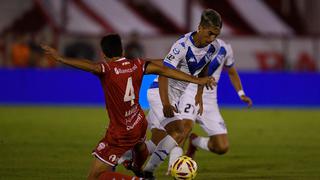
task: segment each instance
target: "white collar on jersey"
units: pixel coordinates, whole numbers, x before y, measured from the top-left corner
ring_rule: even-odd
[[[126,59],[127,58],[123,57],[114,61],[118,62],[116,61],[121,61]]]

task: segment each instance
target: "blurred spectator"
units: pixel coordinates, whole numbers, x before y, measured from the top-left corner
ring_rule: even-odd
[[[144,49],[142,45],[140,44],[139,39],[139,34],[136,32],[132,32],[130,35],[129,41],[125,47],[125,54],[126,58],[127,58],[131,59],[144,57]]]
[[[2,60],[3,60],[1,64],[2,64],[3,67],[10,67],[12,63],[11,60],[11,53],[10,55],[11,49],[10,50],[11,46],[11,45],[13,41],[13,33],[11,32],[4,32],[3,37],[2,35],[1,40],[3,44],[2,51],[3,49]]]
[[[18,34],[16,37],[16,38],[11,47],[11,55],[12,65],[15,67],[23,68],[24,67],[28,67],[30,64],[31,51],[29,46],[27,42],[27,38],[28,38],[26,34]]]
[[[5,64],[5,41],[3,36],[1,36],[0,39],[0,67],[3,67]]]
[[[95,50],[92,45],[86,42],[81,41],[77,41],[67,45],[65,49],[64,54],[67,57],[78,58],[91,59],[95,59]]]
[[[44,55],[42,50],[40,46],[41,41],[42,41],[40,36],[36,36],[36,37],[30,39],[29,44],[28,42],[31,51],[30,60],[30,67],[43,67],[47,65],[44,65],[43,60]]]

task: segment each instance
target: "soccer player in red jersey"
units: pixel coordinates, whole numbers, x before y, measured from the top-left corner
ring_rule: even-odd
[[[42,45],[47,55],[57,61],[95,74],[99,77],[102,85],[105,97],[106,107],[109,117],[110,122],[104,138],[98,144],[92,154],[95,156],[88,178],[89,180],[106,179],[102,177],[110,177],[110,173],[117,164],[120,157],[127,151],[131,149],[137,149],[142,151],[146,148],[135,148],[139,144],[144,145],[147,126],[147,122],[143,111],[139,103],[139,93],[142,80],[144,74],[157,74],[168,77],[203,85],[207,85],[211,86],[214,82],[213,78],[206,77],[198,78],[163,66],[161,60],[155,61],[148,61],[140,59],[129,60],[123,57],[123,50],[120,36],[116,34],[111,34],[102,38],[100,45],[104,54],[105,61],[98,63],[83,59],[76,59],[66,58],[59,55],[56,50],[48,46]]]

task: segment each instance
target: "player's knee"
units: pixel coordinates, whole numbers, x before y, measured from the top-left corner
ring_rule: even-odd
[[[219,155],[222,155],[227,153],[229,149],[229,147],[228,143],[220,143],[218,144],[210,143],[209,142],[208,147],[210,151]]]
[[[184,129],[183,122],[181,121],[175,121],[171,123],[166,126],[167,133],[173,138],[175,139],[178,144],[182,142],[184,138]]]
[[[183,140],[184,138],[184,134],[183,130],[176,129],[176,130],[169,134],[176,140],[176,141],[179,145]]]
[[[172,132],[170,135],[175,139],[178,144],[179,144],[183,141],[184,137],[184,135],[183,131],[177,131],[179,130]]]
[[[229,149],[229,146],[227,145],[223,145],[225,146],[218,147],[216,151],[217,154],[222,155],[227,153]]]

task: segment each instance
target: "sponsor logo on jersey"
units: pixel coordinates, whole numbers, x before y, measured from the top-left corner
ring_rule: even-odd
[[[125,112],[125,117],[127,117],[135,113],[139,110],[137,105],[134,106],[129,110]]]
[[[100,151],[106,147],[105,143],[101,142],[101,144],[100,142],[97,148],[98,151]]]
[[[115,162],[116,162],[117,156],[115,154],[111,154],[113,155],[110,155],[108,159],[110,160],[108,161]]]
[[[114,70],[116,74],[119,74],[119,72],[117,68],[115,66]]]
[[[133,118],[129,119],[126,119],[126,124],[127,128],[126,126],[127,131],[129,131],[133,129],[134,129],[135,126],[142,120],[143,116],[139,113],[136,118],[137,119],[131,119]],[[136,120],[133,122],[132,124],[132,120]],[[134,115],[133,117],[135,117]],[[130,124],[132,125],[129,125]]]
[[[196,62],[196,59],[193,57],[192,56],[189,60],[189,62]]]
[[[174,48],[173,51],[174,54],[176,55],[180,53],[180,50],[178,48]]]
[[[132,67],[127,69],[123,69],[115,67],[114,70],[116,74],[133,73],[131,72],[135,71],[138,67],[135,65]]]
[[[171,54],[168,54],[166,58],[167,60],[171,61],[176,58],[175,57],[175,56]]]

